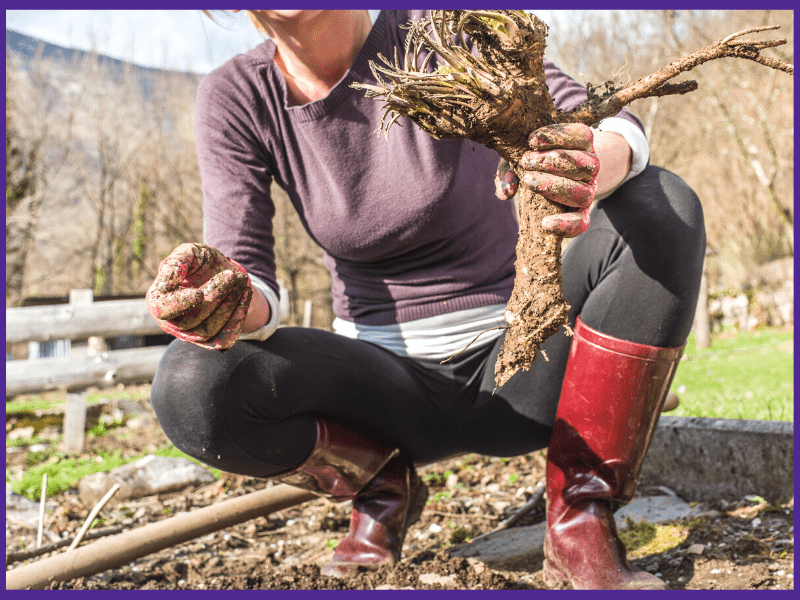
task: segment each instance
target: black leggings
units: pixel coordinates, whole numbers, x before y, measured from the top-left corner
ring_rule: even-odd
[[[503,341],[464,353],[447,364],[400,357],[369,342],[348,339],[327,331],[299,328],[281,328],[265,342],[239,342],[228,352],[209,351],[181,341],[173,342],[165,354],[152,387],[152,402],[163,430],[178,448],[203,462],[226,471],[264,478],[300,465],[316,443],[315,417],[339,423],[385,444],[397,446],[409,453],[417,465],[468,452],[497,456],[515,456],[546,447],[554,420],[571,338],[558,333],[542,345],[550,360],[537,359],[528,372],[521,371],[494,393],[494,363]],[[680,178],[660,168],[650,167],[593,208],[590,228],[571,242],[563,255],[564,287],[572,325],[579,314],[588,326],[615,337],[654,346],[670,347],[683,345],[692,325],[706,242],[700,200]]]

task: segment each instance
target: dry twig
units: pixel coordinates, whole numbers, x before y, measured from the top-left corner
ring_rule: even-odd
[[[90,512],[79,532],[67,551],[72,551],[79,545],[94,519],[100,511],[111,498],[120,488],[120,484],[115,484],[97,503]]]
[[[68,538],[64,539],[55,538],[58,540],[51,543],[34,549],[8,553],[6,559],[7,565],[27,560],[49,553],[69,545],[72,543],[73,539]],[[122,532],[126,527],[123,525],[116,525],[98,530],[89,531],[85,534],[83,539],[87,541],[97,539]]]
[[[44,473],[43,476],[41,496],[40,504],[39,521],[38,527],[36,547],[41,548],[44,527],[45,509],[47,490],[47,473]]]

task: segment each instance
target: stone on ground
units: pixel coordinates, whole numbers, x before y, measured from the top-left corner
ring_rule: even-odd
[[[115,484],[119,484],[120,488],[111,500],[112,503],[138,498],[155,494],[179,491],[190,486],[196,486],[213,482],[215,478],[208,471],[189,460],[181,457],[161,457],[149,455],[133,463],[127,464],[105,473],[97,473],[83,477],[78,486],[79,497],[86,503],[93,504],[107,493]]]
[[[536,525],[511,528],[493,533],[472,543],[455,545],[450,548],[450,555],[466,558],[473,557],[496,569],[533,571],[539,569],[544,558],[543,546],[546,529],[545,522]],[[629,519],[635,523],[645,520],[651,523],[661,523],[701,514],[700,509],[691,507],[680,498],[669,496],[637,497],[629,504],[618,511],[615,516],[618,528],[625,528]]]

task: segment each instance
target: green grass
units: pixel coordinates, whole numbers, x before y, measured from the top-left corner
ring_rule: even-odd
[[[737,419],[793,421],[793,331],[762,329],[748,333],[744,332],[714,337],[709,348],[698,351],[693,333],[689,338],[684,357],[676,373],[671,389],[680,395],[681,405],[669,416],[688,416]]]
[[[51,456],[48,461],[32,466],[24,471],[23,475],[18,479],[14,477],[7,471],[6,480],[14,492],[21,494],[31,500],[38,501],[41,495],[41,487],[43,475],[47,473],[47,496],[51,497],[76,486],[81,478],[92,473],[109,471],[125,463],[126,459],[118,452],[110,453],[99,452],[94,456],[74,457],[67,457],[56,455]]]
[[[45,461],[34,464],[25,470],[21,477],[14,477],[7,469],[6,480],[13,491],[35,501],[40,500],[43,475],[47,472],[47,496],[52,497],[77,486],[78,482],[87,475],[98,472],[106,472],[140,459],[148,454],[144,452],[124,457],[120,452],[108,453],[101,451],[79,457],[66,457],[53,447],[49,453],[37,453],[30,462],[40,459]],[[211,468],[190,457],[170,444],[151,453],[157,456],[186,458],[207,469],[217,480],[221,474],[220,470]]]
[[[37,411],[53,410],[64,407],[66,397],[60,392],[48,392],[43,394],[24,396],[6,404],[6,414],[33,413]],[[106,389],[87,394],[87,405],[96,404],[104,400],[147,400],[149,396],[149,388],[143,387],[137,390],[125,389],[120,390],[114,389]]]

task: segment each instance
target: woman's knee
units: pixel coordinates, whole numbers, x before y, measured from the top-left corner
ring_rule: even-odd
[[[668,271],[675,271],[674,276],[700,280],[706,245],[705,227],[701,202],[690,186],[674,173],[660,167],[648,166],[645,171],[622,186],[611,196],[598,204],[600,220],[606,219],[630,249],[640,269],[655,279],[669,278]]]
[[[181,451],[208,464],[223,468],[223,456],[229,453],[230,438],[223,412],[223,395],[229,379],[220,354],[180,341],[175,341],[168,348],[160,364],[151,389],[151,401],[160,425],[171,442]]]
[[[705,229],[702,205],[700,199],[691,187],[679,176],[665,169],[653,166],[649,166],[638,176],[628,182],[618,190],[625,208],[620,214],[609,215],[610,219],[619,221],[626,231],[626,237],[655,240],[662,244],[670,244],[686,248],[705,247]]]
[[[251,360],[261,349],[251,344],[238,344],[224,353],[204,349],[179,341],[171,344],[162,360],[152,386],[151,400],[160,425],[171,442],[181,451],[204,463],[229,472],[258,477],[269,477],[293,467],[304,458],[315,441],[315,429],[311,417],[298,417],[291,419],[270,418],[255,408],[264,395],[262,386],[255,385],[251,370],[262,371],[264,361]]]

